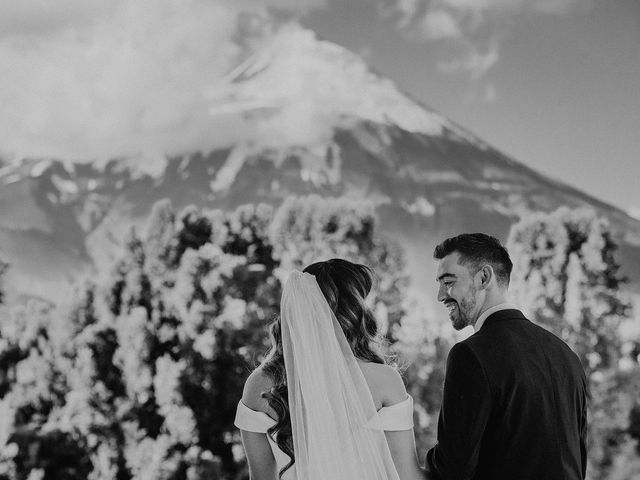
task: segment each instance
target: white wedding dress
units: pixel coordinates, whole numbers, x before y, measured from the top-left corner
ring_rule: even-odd
[[[380,429],[386,431],[395,431],[408,430],[414,428],[413,415],[413,399],[409,395],[406,400],[393,405],[381,408],[377,413],[377,417],[370,422],[370,427]],[[238,403],[234,425],[238,428],[250,432],[264,433],[276,423],[270,416],[263,412],[252,410],[241,401]],[[267,436],[276,461],[278,472],[289,463],[290,459],[278,446],[268,434]],[[295,468],[295,464],[283,474],[282,480],[296,480]]]
[[[413,427],[413,401],[410,396],[404,401],[377,411],[369,387],[340,325],[324,296],[314,276],[307,273],[293,271],[284,285],[280,313],[282,348],[288,388],[288,403],[291,421],[293,449],[295,453],[295,466],[286,471],[283,480],[399,480],[384,433],[385,430],[407,430]],[[234,425],[243,430],[264,433],[276,422],[267,415],[250,409],[240,401]],[[279,470],[290,460],[269,437],[270,444]]]

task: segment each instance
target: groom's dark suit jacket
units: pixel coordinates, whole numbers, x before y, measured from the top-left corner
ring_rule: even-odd
[[[488,317],[479,331],[453,347],[448,355],[443,397],[438,426],[438,444],[427,453],[426,463],[435,477],[445,480],[577,480],[585,478],[586,462],[586,434],[587,382],[579,359],[564,342],[551,333],[527,320],[519,310],[508,309],[496,312]]]

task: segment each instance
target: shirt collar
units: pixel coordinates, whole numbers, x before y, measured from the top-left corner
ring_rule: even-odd
[[[517,309],[518,307],[513,304],[509,303],[501,303],[489,308],[480,315],[473,328],[475,332],[479,331],[483,325],[486,319],[492,314],[502,310],[511,309]]]

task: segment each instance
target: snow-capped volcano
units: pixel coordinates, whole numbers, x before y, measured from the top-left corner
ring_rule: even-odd
[[[334,158],[340,157],[340,149],[334,138],[337,129],[349,130],[364,122],[400,129],[407,132],[437,137],[465,139],[481,148],[486,147],[484,143],[443,116],[423,107],[397,88],[391,80],[373,72],[359,56],[340,46],[326,41],[319,41],[311,31],[292,26],[284,29],[259,51],[250,57],[208,90],[207,99],[211,106],[208,110],[212,116],[225,119],[225,123],[237,125],[243,136],[234,143],[244,156],[266,151],[279,152],[281,156],[275,161],[281,161],[292,150],[303,148],[320,163],[329,150]],[[377,142],[389,147],[392,138],[380,136]]]
[[[454,130],[454,126],[445,118],[423,108],[398,89],[392,81],[374,73],[360,57],[338,45],[317,40],[312,32],[292,26],[274,37],[271,42],[236,68],[217,85],[212,86],[208,96],[213,105],[209,110],[212,115],[242,114],[248,121],[269,119],[273,126],[259,125],[254,138],[266,147],[282,147],[331,140],[335,126],[349,128],[356,119],[384,125],[393,125],[409,132],[431,135],[442,135],[445,129]]]
[[[142,225],[156,200],[169,197],[176,209],[191,204],[209,208],[232,209],[242,204],[264,202],[277,206],[290,194],[317,194],[336,197],[366,198],[375,204],[381,231],[399,240],[404,247],[414,284],[419,289],[424,281],[432,282],[431,255],[433,245],[445,236],[465,231],[485,231],[505,238],[511,224],[532,211],[552,211],[562,205],[573,207],[587,206],[608,217],[622,242],[621,252],[626,274],[640,284],[640,222],[611,206],[573,188],[539,174],[509,158],[443,116],[410,99],[390,79],[372,72],[361,58],[338,45],[316,39],[312,32],[293,27],[284,30],[274,39],[207,90],[201,106],[211,127],[210,149],[186,148],[182,154],[125,156],[98,162],[71,163],[65,159],[32,159],[0,163],[0,256],[11,263],[7,285],[19,292],[56,299],[65,286],[83,272],[109,265],[118,255],[123,233],[132,225]]]

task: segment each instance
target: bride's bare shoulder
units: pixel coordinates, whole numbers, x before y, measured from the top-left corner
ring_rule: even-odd
[[[248,407],[254,410],[267,413],[271,413],[271,410],[268,405],[266,399],[262,398],[262,393],[270,390],[274,383],[270,376],[266,374],[262,368],[258,367],[250,374],[245,382],[242,397],[242,402]]]
[[[404,401],[407,397],[406,387],[398,371],[391,365],[363,362],[359,362],[364,375],[372,394],[377,408],[392,405]]]

